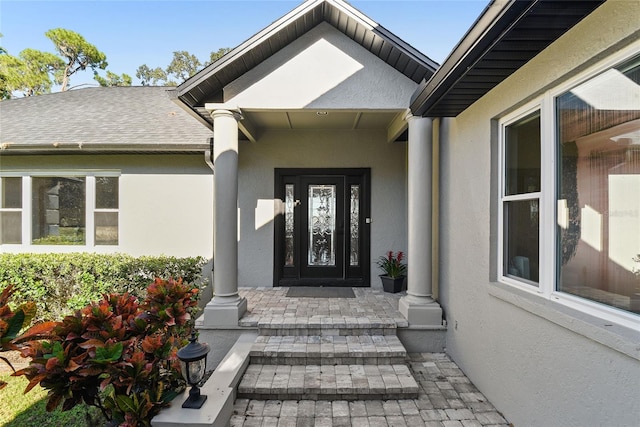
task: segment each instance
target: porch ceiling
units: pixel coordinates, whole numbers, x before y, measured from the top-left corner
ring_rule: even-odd
[[[252,110],[243,110],[243,121],[249,121],[254,128],[260,131],[268,129],[285,130],[306,130],[329,129],[352,130],[374,129],[387,130],[391,125],[404,112],[392,111],[376,111],[310,110],[298,110],[292,111],[272,110],[268,111]]]

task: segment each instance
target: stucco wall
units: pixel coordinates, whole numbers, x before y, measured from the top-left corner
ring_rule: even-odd
[[[373,287],[380,287],[377,268],[373,262],[388,250],[406,250],[406,143],[386,143],[384,132],[376,131],[267,131],[257,143],[241,142],[239,149],[239,215],[240,221],[239,262],[239,286],[273,286],[273,263],[274,229],[273,224],[274,168],[371,168],[371,257],[372,261],[371,274]]]
[[[120,171],[119,218],[119,246],[99,246],[87,249],[92,252],[118,252],[138,255],[202,256],[209,260],[212,256],[213,176],[202,155],[149,155],[71,155],[4,156],[0,159],[3,172],[14,171],[66,171],[99,170]],[[52,247],[28,246],[13,248],[6,246],[2,250],[39,251],[50,251]],[[80,247],[60,246],[54,250],[75,251]]]
[[[500,287],[493,282],[496,239],[491,225],[496,219],[490,210],[494,199],[491,182],[496,180],[497,167],[491,163],[496,141],[492,137],[491,121],[617,49],[616,44],[638,38],[638,24],[640,20],[640,3],[627,1],[609,1],[528,64],[456,118],[451,121],[451,140],[441,147],[440,276],[440,299],[448,319],[447,351],[453,359],[508,420],[518,426],[558,426],[637,425],[640,415],[640,364],[637,343],[620,329],[616,339],[603,324],[591,326],[587,320],[576,317],[571,312],[561,313],[555,305],[540,298],[519,296],[509,290],[501,290],[505,294],[513,294],[522,304],[515,304],[507,298],[499,298]]]
[[[327,23],[322,23],[317,26],[225,87],[224,92],[225,102],[246,109],[258,108],[277,109],[292,108],[343,109],[405,109],[416,87],[414,82]]]

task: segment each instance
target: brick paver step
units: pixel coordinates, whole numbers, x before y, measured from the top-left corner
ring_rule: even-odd
[[[250,364],[238,387],[238,397],[254,399],[278,399],[347,400],[394,399],[412,399],[418,396],[419,388],[407,365],[398,364],[386,365],[276,365]]]
[[[337,336],[360,335],[396,335],[397,323],[393,319],[370,316],[355,317],[355,316],[319,316],[301,317],[292,317],[278,316],[262,318],[258,319],[253,326],[257,326],[261,335],[271,336],[280,335],[305,336],[305,335],[328,336],[337,335]]]
[[[387,364],[401,364],[405,362],[407,354],[405,348],[397,336],[391,335],[305,336],[281,336],[258,336],[250,352],[251,363],[264,364],[312,365]]]

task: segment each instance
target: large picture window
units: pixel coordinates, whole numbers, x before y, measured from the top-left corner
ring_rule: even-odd
[[[47,175],[4,176],[0,178],[0,244],[6,245],[11,244],[40,246],[49,245],[93,246],[108,245],[117,245],[119,240],[118,231],[119,201],[119,178],[114,176],[80,175],[72,173],[57,176]]]
[[[640,89],[640,58],[636,57],[610,69],[561,94],[556,99],[558,154],[558,219],[557,290],[624,310],[640,313]]]
[[[499,247],[499,276],[501,281],[604,317],[638,324],[640,311],[640,56],[636,56],[608,66],[600,65],[597,70],[558,89],[549,91],[534,103],[514,112],[500,121],[500,193],[499,228],[501,235]]]
[[[32,226],[31,230],[32,244],[37,245],[85,245],[86,213],[86,177],[33,177],[32,182]]]

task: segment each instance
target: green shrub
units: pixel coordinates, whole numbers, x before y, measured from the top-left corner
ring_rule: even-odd
[[[131,427],[150,426],[150,420],[184,388],[177,351],[187,343],[186,338],[193,327],[193,315],[197,309],[198,290],[179,279],[162,280],[157,278],[148,288],[146,299],[140,300],[128,294],[105,294],[102,299],[89,305],[58,322],[34,326],[39,336],[47,335],[48,339],[28,341],[21,348],[22,355],[31,358],[29,366],[16,372],[16,376],[24,375],[29,380],[25,394],[38,384],[48,390],[47,411],[53,411],[61,405],[63,412],[84,404],[99,408],[108,424]]]
[[[205,261],[202,257],[179,258],[166,256],[151,256],[135,257],[123,254],[50,253],[46,254],[0,254],[0,291],[11,284],[16,285],[12,302],[17,305],[32,301],[36,303],[38,309],[35,321],[48,320],[59,320],[72,312],[100,299],[104,293],[128,293],[140,298],[145,298],[147,286],[156,278],[182,277],[186,283],[202,284],[202,271]]]

